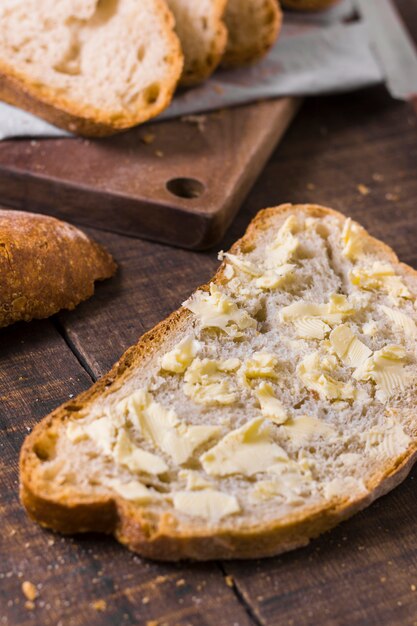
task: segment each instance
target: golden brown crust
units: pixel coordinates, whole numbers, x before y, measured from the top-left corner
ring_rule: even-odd
[[[229,30],[229,38],[225,53],[222,60],[222,66],[231,68],[253,63],[264,57],[276,41],[280,31],[282,23],[282,12],[277,0],[265,0],[263,8],[265,15],[260,32],[256,32],[256,37],[241,37],[242,29],[254,28],[256,25],[252,19],[250,24],[235,23],[227,21],[227,11],[226,14],[226,25]]]
[[[82,301],[90,297],[94,291],[94,281],[108,278],[114,274],[116,266],[111,256],[100,246],[91,240],[75,227],[51,217],[12,210],[0,210],[0,328],[21,320],[27,321],[48,317],[62,309],[72,309]]]
[[[211,46],[204,63],[200,63],[199,59],[185,59],[185,63],[182,75],[180,81],[180,85],[187,87],[199,84],[209,78],[218,66],[226,49],[228,34],[223,18],[226,7],[227,0],[213,0],[212,5],[213,19],[217,26],[215,35],[212,39]]]
[[[187,326],[191,315],[187,309],[180,308],[142,337],[136,345],[129,349],[112,370],[90,389],[57,409],[43,420],[25,440],[20,457],[20,489],[21,499],[31,517],[43,525],[65,533],[72,533],[98,529],[112,534],[130,549],[144,556],[157,560],[254,558],[276,555],[308,544],[310,540],[346,519],[392,489],[403,481],[417,459],[417,443],[412,443],[406,452],[366,482],[367,493],[352,502],[337,496],[324,505],[316,505],[308,510],[288,516],[283,520],[226,530],[220,527],[210,530],[196,523],[191,532],[179,529],[174,514],[166,513],[156,517],[144,508],[137,507],[118,496],[89,499],[87,494],[81,494],[66,501],[43,493],[33,476],[40,461],[35,452],[36,444],[49,429],[57,428],[75,412],[93,403],[95,399],[120,387],[132,368],[144,367],[168,336],[181,331]],[[276,219],[296,210],[304,211],[310,217],[334,216],[341,221],[346,218],[341,213],[316,205],[287,205],[261,210],[249,226],[244,236],[232,246],[231,253],[249,251],[255,244],[260,234],[272,226]],[[384,253],[392,263],[399,263],[396,254],[383,243],[367,235],[368,245]],[[214,277],[214,282],[222,283],[224,262]],[[417,272],[405,264],[399,264],[404,270],[417,277]]]
[[[290,9],[304,11],[318,11],[326,9],[335,4],[340,0],[281,0],[282,6]]]
[[[169,41],[169,52],[167,56],[171,65],[171,71],[160,91],[157,101],[141,108],[134,114],[129,113],[123,114],[106,111],[81,102],[76,102],[61,95],[54,89],[30,79],[23,73],[10,66],[4,60],[0,60],[0,99],[12,105],[19,107],[42,118],[54,125],[75,134],[92,137],[108,136],[140,124],[154,117],[164,110],[170,104],[173,94],[182,71],[183,59],[180,43],[174,31],[174,19],[163,0],[155,0],[158,11],[166,26],[166,34]]]

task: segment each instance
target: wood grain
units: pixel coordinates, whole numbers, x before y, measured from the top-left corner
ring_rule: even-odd
[[[116,136],[99,140],[71,139],[50,139],[31,141],[4,141],[0,143],[0,199],[4,203],[17,208],[46,212],[70,221],[195,249],[207,248],[219,240],[232,220],[249,190],[298,109],[299,99],[283,98],[238,107],[204,115],[146,125]]]

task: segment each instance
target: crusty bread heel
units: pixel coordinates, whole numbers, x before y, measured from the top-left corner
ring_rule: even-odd
[[[276,41],[280,31],[282,22],[282,14],[278,0],[229,0],[227,6],[225,14],[225,21],[229,35],[226,50],[222,60],[222,66],[232,68],[247,65],[258,61],[266,54]]]

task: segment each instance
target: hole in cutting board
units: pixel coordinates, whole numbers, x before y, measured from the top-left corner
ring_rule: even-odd
[[[170,180],[166,183],[166,187],[170,193],[178,197],[191,199],[200,197],[205,191],[205,187],[203,183],[197,179],[189,178],[175,178]]]

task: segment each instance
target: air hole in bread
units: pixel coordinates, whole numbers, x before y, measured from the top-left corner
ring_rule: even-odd
[[[93,487],[99,487],[101,485],[101,481],[98,479],[94,478],[90,478],[88,481],[88,484]]]
[[[267,319],[267,312],[265,299],[261,299],[259,302],[259,307],[257,311],[253,316],[258,322],[262,323],[266,321]],[[262,329],[260,329],[261,331],[262,333]]]
[[[75,413],[81,410],[82,408],[81,406],[77,404],[72,404],[74,405],[69,405],[66,407],[66,411],[68,412]]]
[[[56,451],[57,435],[53,432],[49,432],[43,434],[35,444],[34,447],[34,451],[39,460],[43,462],[51,460],[54,456]]]
[[[96,6],[95,12],[90,21],[90,25],[95,27],[104,25],[107,22],[117,13],[119,2],[121,0],[98,0]]]
[[[324,239],[326,239],[328,238],[330,233],[328,228],[327,228],[325,224],[319,222],[318,224],[317,222],[315,229],[318,234]]]
[[[58,63],[54,65],[54,70],[59,73],[71,75],[79,75],[81,72],[80,60],[81,50],[81,44],[77,41],[74,40],[71,44],[69,48],[64,56]]]
[[[293,405],[293,408],[296,409],[300,409],[303,405],[308,399],[309,398],[303,398],[298,402]]]
[[[265,21],[265,25],[268,26],[273,23],[274,23],[275,19],[275,13],[271,10],[270,9],[266,15]]]
[[[143,98],[145,102],[149,105],[153,104],[158,100],[160,93],[160,87],[159,83],[151,83],[143,92]]]
[[[144,59],[145,53],[145,46],[141,45],[137,51],[137,59],[138,61],[142,61]]]

